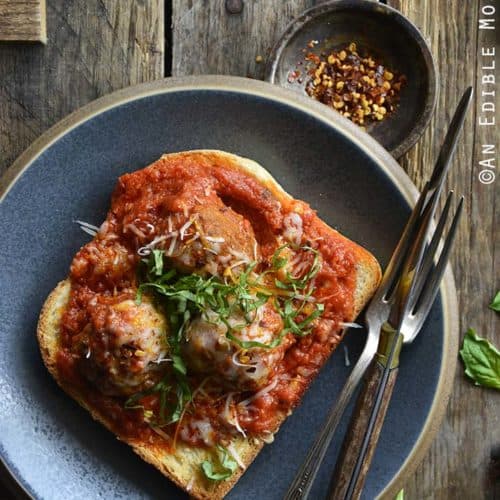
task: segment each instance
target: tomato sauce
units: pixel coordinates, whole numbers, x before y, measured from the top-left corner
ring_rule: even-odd
[[[196,390],[203,382],[200,377],[188,374],[191,389],[195,391],[194,404],[188,405],[180,422],[162,428],[162,434],[170,436],[169,447],[176,440],[184,440],[194,445],[209,446],[212,440],[222,442],[235,433],[234,422],[249,435],[260,436],[275,432],[283,419],[299,402],[305,390],[340,340],[341,322],[352,321],[355,280],[355,257],[350,243],[323,223],[306,203],[291,199],[278,201],[273,186],[265,186],[246,173],[240,171],[224,160],[208,155],[191,154],[186,156],[167,157],[142,170],[120,177],[106,220],[95,238],[77,253],[71,265],[70,277],[72,285],[70,300],[62,319],[62,344],[57,363],[61,378],[81,394],[86,401],[104,414],[117,434],[130,438],[166,443],[148,424],[141,409],[124,409],[127,396],[103,394],[86,379],[79,368],[83,353],[76,348],[97,304],[106,303],[112,304],[134,296],[138,285],[136,272],[140,257],[137,253],[139,249],[167,231],[186,223],[193,208],[199,205],[228,206],[248,220],[252,226],[263,260],[269,259],[278,246],[278,236],[283,233],[285,216],[292,211],[300,213],[303,227],[303,240],[321,254],[322,266],[315,278],[315,299],[324,303],[325,309],[320,318],[316,320],[311,334],[300,338],[287,334],[287,350],[276,371],[277,382],[259,395],[249,392],[231,395],[230,405],[225,390]],[[142,408],[156,410],[159,400],[154,394],[141,399]],[[213,433],[193,431],[205,427],[204,421],[210,422]],[[233,424],[229,425],[220,416],[230,412]]]

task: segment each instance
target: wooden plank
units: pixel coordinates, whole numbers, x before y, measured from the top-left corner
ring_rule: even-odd
[[[498,284],[498,250],[495,257],[495,243],[498,249],[498,205],[494,203],[499,184],[482,185],[478,179],[481,144],[495,144],[495,127],[478,127],[479,105],[485,99],[480,96],[481,77],[479,52],[482,46],[495,46],[495,34],[478,28],[479,7],[486,2],[450,2],[410,0],[390,1],[418,26],[429,41],[438,66],[440,78],[440,92],[436,112],[429,128],[417,146],[402,159],[402,165],[420,187],[429,174],[455,107],[466,86],[476,84],[475,104],[466,121],[446,186],[465,196],[466,216],[462,220],[452,263],[456,280],[461,318],[461,339],[468,327],[474,327],[481,336],[486,336],[498,345],[499,317],[487,308]],[[444,422],[425,459],[405,487],[405,498],[415,499],[428,498],[438,499],[461,498],[494,498],[494,484],[489,477],[490,455],[500,441],[500,396],[497,392],[476,387],[463,375],[463,365],[459,362],[453,391]]]
[[[47,39],[46,34],[46,5],[45,0],[0,0],[0,41],[20,41],[39,42],[46,43]]]
[[[47,0],[47,20],[50,27],[47,45],[28,45],[0,44],[0,175],[19,154],[45,130],[67,114],[98,97],[126,86],[163,77],[164,65],[164,0],[137,1],[133,0]]]
[[[263,64],[256,63],[255,59],[259,54],[266,60],[267,52],[286,25],[306,8],[318,3],[311,0],[274,0],[270,2],[246,1],[240,14],[229,15],[220,0],[173,0],[172,20],[173,32],[173,50],[172,71],[174,75],[220,73],[263,78]],[[498,268],[498,232],[498,203],[494,203],[498,184],[484,185],[478,181],[478,162],[481,155],[481,144],[495,144],[495,127],[477,127],[477,109],[480,99],[476,92],[474,109],[469,114],[446,186],[466,196],[466,216],[462,221],[452,262],[459,296],[462,335],[469,326],[475,327],[478,332],[499,344],[499,338],[493,338],[500,318],[486,308],[493,294]],[[500,442],[499,393],[474,387],[463,375],[463,366],[458,363],[455,385],[447,413],[437,438],[414,476],[405,485],[405,499],[495,498],[494,483],[487,477],[492,447]],[[437,62],[440,79],[440,93],[436,113],[422,139],[400,162],[419,188],[429,175],[452,114],[461,94],[467,86],[481,81],[476,62],[481,45],[494,45],[494,32],[477,30],[479,8],[485,1],[464,3],[459,0],[423,2],[419,0],[389,0],[389,4],[399,9],[419,27],[428,41]]]
[[[304,10],[315,4],[314,0],[293,0],[249,1],[243,2],[243,11],[238,14],[229,14],[226,10],[224,0],[173,0],[172,7],[173,50],[172,61],[172,76],[196,74],[228,74],[263,79],[264,75],[264,64],[268,53],[276,39],[277,34],[284,30],[287,24]],[[255,60],[260,55],[264,61],[259,63]]]

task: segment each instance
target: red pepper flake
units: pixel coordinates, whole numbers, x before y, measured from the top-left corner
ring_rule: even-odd
[[[310,63],[309,80],[306,85],[306,91],[309,96],[333,108],[355,123],[362,126],[367,122],[377,122],[382,120],[395,110],[399,101],[400,90],[406,84],[406,77],[384,66],[372,56],[365,54],[363,56],[359,54],[356,43],[352,42],[342,49],[319,56],[311,52],[306,51],[305,60]],[[307,45],[310,49],[312,41]]]
[[[293,83],[300,77],[301,73],[301,71],[299,70],[293,70],[295,71],[291,71],[288,76],[288,81],[289,83]]]

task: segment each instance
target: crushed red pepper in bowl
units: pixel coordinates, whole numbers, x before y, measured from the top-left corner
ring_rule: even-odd
[[[352,42],[344,48],[319,55],[310,52],[304,57],[309,64],[308,73],[309,79],[306,84],[305,89],[309,96],[333,108],[355,123],[361,126],[382,120],[395,110],[399,102],[400,91],[406,82],[406,77],[384,66],[373,57],[367,54],[361,55],[358,51],[356,43]]]

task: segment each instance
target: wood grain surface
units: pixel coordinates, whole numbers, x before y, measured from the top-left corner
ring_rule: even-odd
[[[321,2],[310,0],[244,0],[241,13],[228,14],[224,0],[162,0],[47,0],[48,42],[46,46],[16,44],[0,45],[0,174],[40,134],[68,113],[95,98],[125,86],[162,77],[170,66],[173,75],[221,73],[262,78],[268,51],[287,24],[305,9]],[[493,72],[480,68],[492,60],[481,56],[481,47],[495,47],[495,31],[477,29],[482,6],[496,3],[485,0],[388,0],[422,30],[436,59],[440,76],[440,92],[436,114],[422,139],[400,162],[419,188],[430,172],[445,131],[459,97],[468,84],[476,85],[475,109],[469,114],[446,186],[465,195],[467,217],[463,217],[453,258],[461,315],[461,336],[470,327],[500,345],[499,317],[486,307],[500,284],[498,243],[499,207],[497,203],[499,180],[487,186],[479,182],[480,160],[489,157],[481,152],[484,144],[495,144],[497,162],[499,144],[497,126],[478,126],[482,102],[499,99],[481,96],[480,90],[492,91],[493,85],[482,84],[482,75]],[[465,378],[459,362],[453,393],[439,434],[413,477],[408,478],[405,487],[405,499],[500,499],[500,392],[476,387]]]
[[[22,151],[44,131],[72,111],[100,96],[130,85],[163,77],[164,61],[164,9],[163,0],[138,1],[134,0],[80,0],[76,1],[48,0],[47,6],[48,40],[47,45],[6,44],[0,45],[0,170],[4,171]]]
[[[0,0],[0,41],[7,41],[46,42],[46,5],[45,0]]]

